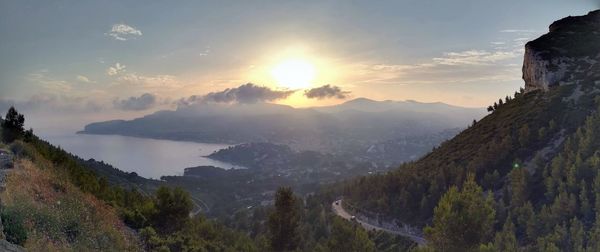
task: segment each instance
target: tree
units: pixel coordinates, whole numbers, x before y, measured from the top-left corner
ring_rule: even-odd
[[[490,106],[487,107],[487,111],[489,112],[493,112],[494,111],[494,107],[490,105]]]
[[[527,170],[519,167],[514,167],[509,174],[510,187],[511,197],[511,206],[516,207],[522,206],[528,199],[529,196],[528,179],[529,176]]]
[[[180,188],[171,189],[163,186],[158,189],[155,194],[155,206],[156,212],[153,219],[154,225],[158,233],[166,234],[181,230],[189,220],[189,215],[193,207],[193,204],[189,195],[189,193]]]
[[[530,130],[528,125],[526,124],[525,124],[519,129],[518,134],[518,140],[521,147],[525,147],[528,145],[530,138]]]
[[[514,230],[514,225],[510,218],[507,218],[505,223],[504,223],[502,231],[496,234],[495,239],[494,246],[497,251],[507,251],[514,252],[518,251],[518,245]]]
[[[24,131],[24,125],[25,119],[23,115],[18,113],[18,112],[15,108],[11,106],[7,112],[5,118],[2,122],[2,137],[5,142],[9,143],[21,137]]]
[[[582,217],[582,221],[586,224],[592,223],[594,215],[593,212],[592,206],[590,203],[588,195],[588,191],[586,183],[582,180],[580,184],[580,192],[579,196],[580,208],[579,206],[581,217]]]
[[[334,218],[332,226],[331,235],[327,242],[327,247],[332,251],[365,251],[363,252],[375,251],[375,247],[374,242],[370,240],[366,231],[359,226],[352,223],[348,223],[339,218]]]
[[[488,240],[494,223],[495,211],[493,207],[493,200],[490,193],[488,197],[484,197],[481,187],[475,183],[473,174],[469,174],[463,186],[462,190],[459,191],[457,187],[453,186],[443,195],[434,211],[433,221],[432,226],[426,227],[425,232],[427,239],[431,242],[431,246],[438,251],[466,251],[475,249],[482,243]]]
[[[289,251],[297,248],[299,241],[298,229],[299,225],[299,219],[300,215],[297,207],[298,203],[298,199],[294,196],[291,188],[287,187],[282,187],[277,190],[275,197],[275,210],[269,217],[268,223],[270,234],[271,248],[275,251]]]

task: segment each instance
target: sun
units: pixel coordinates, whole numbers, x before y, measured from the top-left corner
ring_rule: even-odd
[[[292,89],[297,89],[306,88],[310,86],[315,77],[316,73],[315,66],[310,62],[306,60],[302,59],[287,59],[277,64],[271,71],[271,75],[280,86]]]

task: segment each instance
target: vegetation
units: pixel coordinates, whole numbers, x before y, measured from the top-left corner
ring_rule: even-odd
[[[187,251],[280,251],[287,250],[310,251],[339,251],[344,248],[353,251],[390,251],[405,250],[415,245],[407,240],[377,232],[367,232],[360,227],[333,215],[328,208],[335,197],[331,189],[303,199],[295,196],[290,188],[281,188],[276,195],[274,208],[266,207],[250,211],[238,212],[230,225],[246,233],[233,230],[199,215],[189,218],[193,203],[188,193],[178,188],[159,187],[152,195],[132,187],[125,187],[128,180],[138,181],[137,175],[119,172],[105,164],[91,160],[84,161],[32,135],[25,139],[25,131],[17,131],[16,138],[10,145],[10,149],[20,159],[14,174],[10,176],[8,189],[3,193],[2,217],[9,225],[4,233],[12,240],[34,250],[43,248],[87,250],[98,248],[110,250]],[[136,230],[143,248],[138,248],[138,238],[124,228],[124,224]],[[120,186],[112,186],[105,177],[96,174],[110,175]]]
[[[597,88],[593,82],[585,82],[578,86],[562,86],[554,88],[547,92],[531,92],[518,95],[494,109],[492,113],[418,161],[403,165],[397,170],[384,175],[376,175],[358,179],[348,183],[342,191],[353,205],[397,219],[405,223],[427,227],[425,232],[430,248],[443,251],[598,251],[600,247],[595,238],[599,236],[600,208],[600,144],[600,99],[593,94],[584,94],[576,99],[568,99],[576,89],[587,90]]]
[[[276,192],[275,199],[275,209],[269,217],[269,223],[268,223],[270,234],[271,248],[275,251],[291,251],[297,248],[299,239],[298,235],[299,219],[298,201],[293,194],[291,188],[287,187],[282,187]]]
[[[398,169],[388,173],[360,178],[348,183],[343,193],[353,204],[361,208],[391,216],[410,224],[423,226],[430,221],[435,207],[443,194],[453,186],[461,186],[468,173],[473,173],[477,182],[486,190],[499,190],[504,184],[502,180],[511,170],[515,164],[523,165],[523,160],[528,160],[540,149],[552,144],[563,134],[574,132],[577,126],[583,122],[590,109],[593,99],[583,96],[577,106],[562,102],[563,98],[573,91],[573,87],[565,86],[553,90],[548,94],[532,92],[517,96],[449,141],[444,143],[432,152],[417,161],[404,164]],[[546,129],[543,135],[531,133],[532,129],[542,129]]]
[[[467,251],[475,249],[483,242],[487,241],[494,224],[495,211],[490,193],[488,197],[484,197],[482,190],[476,183],[473,176],[470,175],[460,191],[454,186],[449,189],[444,195],[435,209],[432,226],[425,229],[425,233],[431,247],[439,251]]]
[[[12,107],[2,123],[3,142],[10,143],[10,149],[20,159],[16,171],[9,177],[7,189],[3,194],[2,217],[6,219],[9,226],[4,232],[12,242],[26,245],[33,250],[49,247],[53,247],[60,250],[68,248],[79,250],[91,250],[97,248],[103,248],[107,250],[129,250],[137,246],[135,239],[124,231],[122,223],[139,230],[148,250],[175,251],[197,251],[201,250],[214,251],[224,250],[243,251],[256,251],[254,242],[241,233],[230,230],[221,225],[198,216],[189,218],[192,205],[189,195],[181,189],[161,187],[151,196],[146,196],[145,192],[110,185],[106,178],[100,177],[76,157],[54,146],[23,130],[24,117]],[[10,132],[10,138],[6,140],[4,132]]]
[[[14,107],[10,107],[4,119],[1,124],[2,129],[2,139],[6,142],[10,143],[19,138],[23,135],[24,129],[24,125],[25,119],[23,115],[18,113]]]
[[[22,216],[18,213],[10,212],[4,209],[0,214],[4,230],[3,231],[5,235],[7,241],[16,244],[20,245],[24,245],[24,244],[27,239],[27,230],[25,229]]]
[[[84,193],[50,169],[42,169],[36,164],[27,160],[19,160],[15,166],[15,170],[6,179],[5,189],[0,196],[2,200],[2,222],[7,240],[14,243],[22,245],[27,249],[32,251],[53,250],[70,250],[87,251],[101,248],[105,250],[135,250],[138,242],[134,234],[123,225],[116,210],[88,194]]]

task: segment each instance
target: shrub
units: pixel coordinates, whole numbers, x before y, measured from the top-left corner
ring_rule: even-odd
[[[4,233],[6,237],[6,240],[12,243],[16,244],[23,245],[27,239],[27,232],[23,224],[23,218],[19,213],[10,211],[3,210],[0,214],[4,228]]]

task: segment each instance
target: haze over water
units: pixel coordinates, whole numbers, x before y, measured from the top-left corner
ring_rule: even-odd
[[[90,135],[70,133],[57,134],[42,135],[44,139],[55,145],[61,146],[65,150],[85,159],[91,158],[108,163],[121,170],[129,172],[135,172],[139,175],[148,178],[159,178],[165,175],[183,175],[185,168],[204,165],[210,165],[226,169],[242,167],[213,160],[203,157],[215,151],[230,146],[225,144],[211,144],[165,140],[147,139],[114,135]]]

